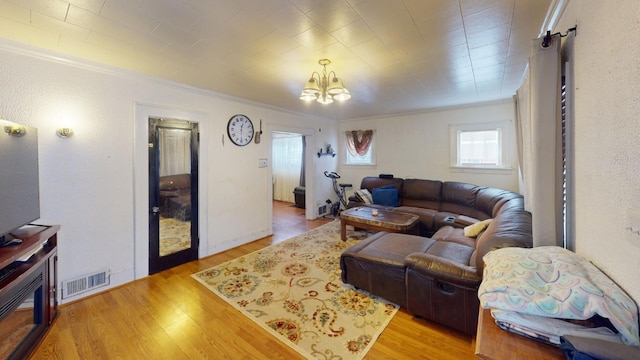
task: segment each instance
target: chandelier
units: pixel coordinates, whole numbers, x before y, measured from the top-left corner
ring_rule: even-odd
[[[349,91],[345,88],[341,79],[337,77],[334,71],[331,71],[327,74],[326,66],[332,62],[328,59],[320,59],[319,63],[323,68],[321,76],[318,72],[314,71],[304,87],[301,94],[300,99],[309,102],[315,100],[322,104],[331,104],[334,100],[345,101],[351,98]]]

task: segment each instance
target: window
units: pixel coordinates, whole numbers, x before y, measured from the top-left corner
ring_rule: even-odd
[[[345,131],[345,148],[346,148],[344,161],[346,165],[376,165],[375,150],[375,130],[367,130],[363,131],[359,130],[355,131]]]
[[[509,151],[510,137],[510,121],[501,121],[492,123],[451,125],[450,129],[451,143],[451,167],[454,169],[498,169],[502,170],[511,168],[510,155]]]
[[[563,201],[563,223],[564,247],[571,250],[575,250],[575,188],[574,171],[575,157],[573,115],[572,113],[574,100],[574,93],[575,85],[573,81],[573,65],[571,61],[567,61],[562,68],[561,89],[561,113],[562,139],[562,171],[563,177],[562,181]]]
[[[458,149],[457,164],[461,166],[474,166],[478,165],[485,166],[498,166],[502,163],[500,150],[501,134],[500,128],[492,130],[484,130],[460,131],[458,134]]]

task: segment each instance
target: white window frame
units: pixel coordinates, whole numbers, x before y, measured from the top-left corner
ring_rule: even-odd
[[[343,164],[349,166],[376,166],[377,157],[376,156],[376,151],[377,131],[373,129],[373,134],[371,142],[368,153],[371,153],[371,162],[350,162],[350,158],[352,155],[348,152],[347,137],[344,132],[342,133],[344,150],[342,156]]]
[[[502,173],[510,174],[513,168],[512,163],[512,120],[499,121],[473,124],[454,124],[450,125],[450,167],[451,171],[456,172]],[[466,132],[471,132],[474,131],[498,131],[499,137],[499,156],[499,165],[481,164],[461,164],[459,160],[459,146],[460,134]]]

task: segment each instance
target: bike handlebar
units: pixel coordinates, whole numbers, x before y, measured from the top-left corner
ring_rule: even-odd
[[[329,178],[335,179],[339,179],[340,177],[340,175],[335,172],[332,172],[324,171],[324,175]]]

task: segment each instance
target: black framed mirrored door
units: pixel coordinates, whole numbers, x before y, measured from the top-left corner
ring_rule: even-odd
[[[149,118],[149,275],[198,258],[198,151],[199,147],[197,123],[179,120],[155,118]]]

